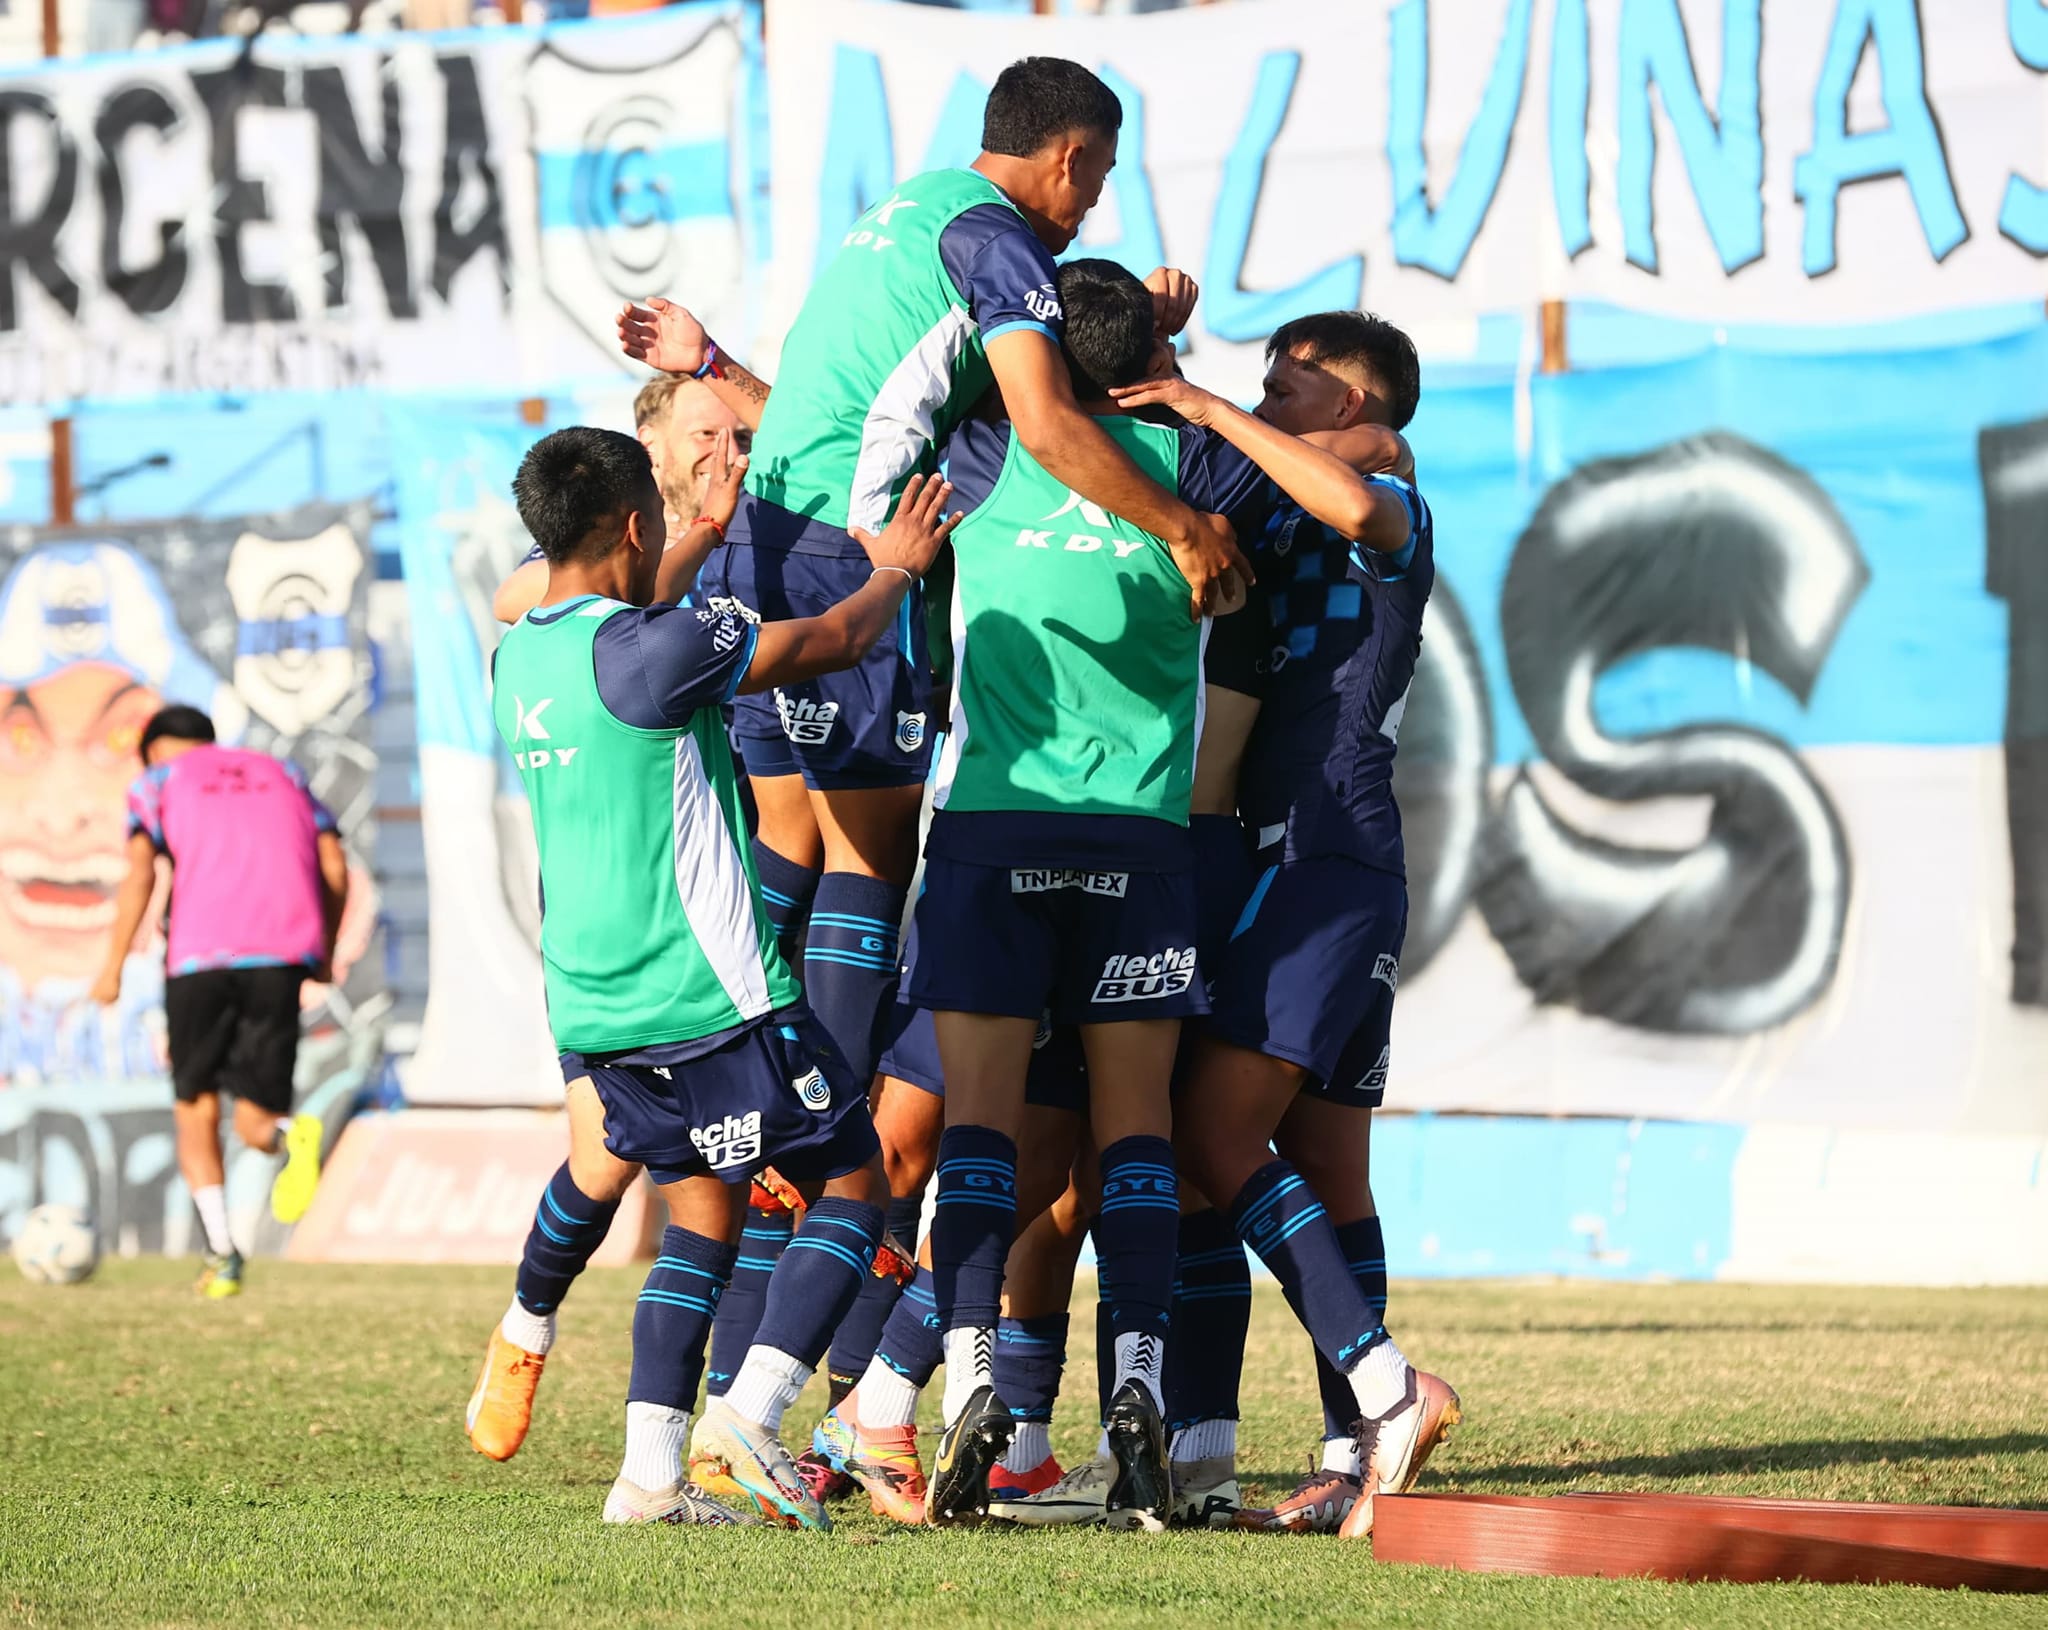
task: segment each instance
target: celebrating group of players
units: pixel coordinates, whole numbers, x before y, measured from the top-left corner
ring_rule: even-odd
[[[891,1519],[1370,1531],[1374,1494],[1405,1489],[1459,1413],[1454,1391],[1410,1365],[1385,1330],[1386,1259],[1366,1168],[1371,1109],[1381,1101],[1407,901],[1391,766],[1433,576],[1431,525],[1402,436],[1420,392],[1415,349],[1396,327],[1355,311],[1298,318],[1270,337],[1264,402],[1250,415],[1180,378],[1173,348],[1198,292],[1184,275],[1079,258],[1057,267],[1115,162],[1121,108],[1108,86],[1073,62],[1032,57],[999,76],[975,165],[912,177],[858,220],[807,296],[771,390],[667,300],[620,314],[622,347],[660,373],[641,396],[639,438],[582,427],[541,439],[514,484],[536,552],[500,590],[492,710],[528,792],[540,854],[546,996],[566,1082],[572,1153],[547,1187],[467,1415],[474,1446],[502,1460],[522,1443],[561,1301],[643,1168],[663,1193],[670,1221],[636,1308],[624,1459],[604,1520],[829,1526],[823,1502],[857,1483]],[[1264,1512],[1240,1508],[1234,1430],[1251,1295],[1247,1244],[1273,1272],[1315,1343],[1326,1425],[1322,1459],[1293,1495]],[[1098,1452],[1063,1472],[1049,1450],[1076,1258],[1091,1232],[1100,1276]],[[833,1406],[800,1458],[781,1442],[781,1420],[828,1351]],[[928,1478],[914,1428],[920,1392],[944,1363],[943,1430]],[[898,952],[928,784],[932,806],[910,934]],[[910,1250],[932,1185],[930,1234]]]

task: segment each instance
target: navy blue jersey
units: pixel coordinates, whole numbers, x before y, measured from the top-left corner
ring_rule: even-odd
[[[1180,423],[1177,477],[1178,496],[1196,510],[1224,514],[1242,538],[1255,536],[1280,494],[1263,471],[1247,456],[1211,430]],[[1008,420],[969,418],[953,430],[940,449],[945,476],[954,486],[948,507],[965,511],[976,509],[993,489],[1009,452],[1013,431]]]
[[[1411,540],[1399,553],[1381,554],[1350,543],[1288,502],[1270,517],[1254,558],[1259,594],[1247,615],[1264,615],[1270,633],[1259,667],[1263,704],[1246,750],[1240,778],[1240,808],[1261,849],[1285,835],[1285,859],[1337,854],[1395,873],[1405,872],[1400,820],[1391,782],[1397,737],[1420,649],[1424,611],[1434,578],[1432,522],[1428,508],[1410,482],[1378,474],[1367,478],[1398,493],[1410,513]]]
[[[1036,330],[1058,345],[1065,325],[1056,287],[1057,268],[1050,254],[1016,210],[994,202],[966,209],[942,228],[939,241],[940,259],[966,302],[983,343],[1018,328]]]

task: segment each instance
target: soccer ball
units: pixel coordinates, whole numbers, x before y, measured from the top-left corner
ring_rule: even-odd
[[[32,1282],[47,1284],[71,1284],[84,1280],[94,1271],[98,1260],[98,1239],[90,1214],[75,1206],[47,1204],[32,1208],[12,1245],[13,1258],[23,1275]]]

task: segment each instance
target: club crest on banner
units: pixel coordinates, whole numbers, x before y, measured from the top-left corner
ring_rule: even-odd
[[[645,43],[598,34],[550,38],[533,59],[525,75],[537,187],[538,232],[543,281],[551,300],[608,360],[616,360],[617,342],[611,319],[620,301],[678,289],[732,291],[745,281],[730,99],[690,94],[688,88],[737,83],[744,55],[736,19],[711,13],[695,37],[677,40],[661,61],[647,61]],[[713,322],[719,309],[712,304],[704,313]]]
[[[350,527],[339,523],[310,538],[282,541],[244,532],[233,547],[226,578],[239,623],[233,681],[241,695],[261,717],[285,735],[296,736],[347,700],[356,684],[356,658],[349,641],[348,616],[363,558]]]

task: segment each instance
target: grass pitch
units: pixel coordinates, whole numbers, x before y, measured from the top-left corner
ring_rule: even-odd
[[[70,1291],[0,1283],[0,1625],[522,1625],[796,1627],[1283,1625],[2044,1625],[2041,1600],[1860,1587],[1751,1587],[1485,1577],[1371,1563],[1365,1548],[1294,1536],[903,1531],[850,1504],[835,1535],[603,1529],[596,1519],[619,1453],[635,1271],[591,1271],[569,1301],[528,1444],[509,1465],[489,1464],[467,1448],[460,1421],[488,1327],[509,1293],[510,1271],[252,1265],[247,1295],[222,1304],[192,1297],[189,1263],[115,1262]],[[1423,1488],[1529,1494],[1604,1488],[2048,1507],[2048,1292],[1396,1283],[1393,1321],[1407,1351],[1461,1388],[1467,1421],[1426,1472]],[[1319,1430],[1307,1346],[1270,1285],[1256,1300],[1240,1458],[1253,1498],[1289,1488]],[[1055,1445],[1068,1460],[1092,1446],[1092,1309],[1081,1304]],[[792,1418],[793,1442],[823,1405],[815,1387]]]

